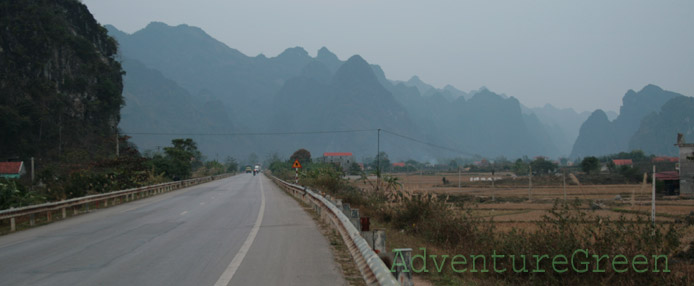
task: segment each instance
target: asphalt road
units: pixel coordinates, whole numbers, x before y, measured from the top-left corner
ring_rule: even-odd
[[[321,235],[314,222],[301,208],[298,203],[280,190],[268,179],[261,175],[241,174],[236,176],[101,210],[44,226],[0,237],[0,285],[345,285],[344,281],[329,249],[328,241]]]

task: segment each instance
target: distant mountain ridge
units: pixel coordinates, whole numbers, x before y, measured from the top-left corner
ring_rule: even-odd
[[[388,80],[380,66],[370,64],[358,55],[343,61],[323,46],[313,58],[301,47],[290,48],[275,57],[258,56],[250,57],[214,39],[199,28],[183,25],[174,27],[154,22],[131,36],[107,25],[110,34],[119,41],[123,58],[141,62],[142,68],[126,64],[126,72],[131,68],[159,71],[159,83],[169,82],[188,93],[177,107],[195,109],[184,124],[165,124],[166,116],[155,118],[157,107],[142,105],[136,106],[154,117],[148,119],[124,114],[121,126],[127,131],[137,126],[158,129],[157,125],[138,125],[130,120],[155,122],[182,132],[194,125],[211,133],[277,132],[282,133],[297,131],[386,129],[400,134],[462,151],[453,152],[382,134],[381,147],[395,159],[434,160],[459,156],[505,157],[542,156],[556,157],[568,155],[581,123],[589,114],[550,106],[528,109],[515,98],[493,92],[485,88],[467,93],[450,86],[436,88],[415,76],[406,82]],[[263,155],[277,150],[285,155],[299,148],[306,148],[314,152],[344,151],[353,152],[358,158],[375,155],[375,132],[271,137],[246,137],[242,140],[221,137],[200,146],[203,153],[242,158],[252,152]],[[144,102],[137,97],[149,97],[142,90],[126,95],[126,112],[129,102]],[[135,136],[133,142],[152,147],[157,139],[146,139]],[[152,84],[160,93],[178,89]],[[125,90],[132,91],[129,85],[137,80],[127,80]],[[206,106],[213,107],[214,115],[208,116]]]
[[[622,152],[630,150],[630,141],[641,125],[644,118],[648,115],[659,110],[665,103],[674,98],[679,97],[683,97],[683,95],[673,92],[664,90],[657,86],[650,84],[638,92],[630,90],[623,96],[623,102],[618,117],[611,122],[603,110],[595,110],[582,126],[571,153],[570,158],[578,158],[588,156],[598,156]],[[635,143],[631,147],[639,145]]]

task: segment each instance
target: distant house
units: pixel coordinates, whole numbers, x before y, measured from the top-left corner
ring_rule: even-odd
[[[694,143],[686,143],[683,134],[678,134],[676,147],[677,145],[679,148],[679,169],[680,191],[680,195],[689,196],[694,196]]]
[[[679,179],[680,181],[679,174],[675,171],[667,171],[663,172],[659,172],[655,174],[656,181],[662,181],[662,187],[658,187],[659,191],[663,192],[669,195],[677,195],[679,191]]]
[[[631,159],[613,159],[612,161],[615,165],[616,166],[625,166],[632,167],[633,165],[633,163]]]
[[[6,178],[15,179],[19,178],[26,173],[23,162],[0,162],[0,178]]]
[[[395,167],[404,167],[406,166],[404,162],[395,162],[397,163],[392,163],[392,166]]]
[[[659,156],[661,157],[655,157],[652,159],[652,163],[677,163],[679,160],[679,158],[677,157]]]
[[[323,161],[327,163],[331,163],[339,165],[344,171],[348,170],[351,164],[354,163],[353,154],[349,152],[325,152],[323,155]]]

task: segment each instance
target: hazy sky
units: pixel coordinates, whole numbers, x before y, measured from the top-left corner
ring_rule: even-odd
[[[572,107],[580,111],[602,109],[618,111],[622,97],[628,89],[638,90],[650,83],[690,96],[694,96],[694,1],[638,1],[634,0],[586,1],[472,1],[334,0],[196,0],[82,0],[101,24],[111,24],[128,33],[137,31],[153,20],[171,25],[186,24],[200,27],[213,37],[250,56],[262,53],[274,57],[288,47],[303,46],[313,57],[321,46],[326,46],[343,60],[357,53],[370,62],[381,65],[389,79],[406,80],[415,75],[439,88],[449,83],[465,91],[485,86],[494,91],[516,97],[528,107],[541,106],[548,102],[559,107]]]

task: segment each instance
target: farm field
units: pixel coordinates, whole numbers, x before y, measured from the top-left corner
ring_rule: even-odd
[[[459,178],[458,173],[412,174],[389,174],[398,178],[403,191],[411,194],[424,193],[435,194],[438,199],[444,199],[450,202],[461,201],[471,202],[465,205],[470,207],[474,216],[494,221],[500,230],[509,230],[514,227],[530,230],[536,228],[536,222],[540,221],[554,205],[555,201],[569,201],[580,200],[582,209],[586,210],[589,216],[617,221],[620,217],[636,220],[639,215],[643,219],[650,219],[652,183],[640,184],[578,185],[566,178],[566,187],[562,182],[562,178],[533,177],[533,187],[529,188],[528,177],[515,177],[510,174],[496,173],[493,188],[490,173],[462,173]],[[667,224],[682,220],[694,210],[694,200],[671,196],[665,196],[658,194],[656,198],[656,222]],[[352,179],[356,186],[366,190],[374,187],[371,184]],[[447,183],[442,183],[445,176]]]

